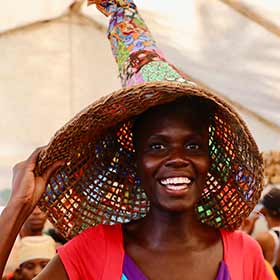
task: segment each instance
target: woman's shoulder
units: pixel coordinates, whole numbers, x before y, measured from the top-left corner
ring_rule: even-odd
[[[105,271],[104,267],[108,268],[111,272],[120,274],[121,265],[117,265],[122,262],[123,254],[122,231],[120,225],[108,226],[110,225],[97,225],[99,226],[92,227],[84,231],[75,237],[63,246],[58,249],[58,253],[61,260],[68,275],[71,276],[70,279],[92,279],[91,275],[101,275]],[[105,279],[111,279],[109,277]]]
[[[99,247],[105,245],[104,243],[107,243],[111,241],[117,241],[117,240],[121,241],[122,239],[122,235],[121,226],[119,225],[98,225],[89,228],[85,230],[66,243],[62,248],[72,247],[78,249],[83,247],[87,248],[91,247],[93,250],[93,247]]]
[[[248,234],[238,230],[230,232],[222,230],[221,232],[223,239],[224,245],[240,249],[258,249],[259,251],[259,246],[255,239],[253,238],[249,235]]]
[[[232,231],[234,232],[221,231],[222,237],[224,244],[224,258],[229,268],[230,273],[233,279],[263,279],[267,280],[272,278],[267,271],[261,249],[257,241],[247,234],[241,231]]]
[[[257,241],[253,238],[247,234],[241,231],[234,231],[232,232],[222,231],[222,237],[224,245],[224,256],[228,261],[232,262],[232,260],[237,259],[241,262],[248,263],[248,262],[252,263],[257,262],[261,260],[263,261],[262,251]]]
[[[104,237],[105,236],[113,234],[117,234],[121,233],[121,225],[118,224],[114,225],[104,225],[100,224],[89,228],[85,230],[75,237],[74,236],[73,240],[76,239],[86,238],[84,239],[91,238],[96,238],[100,236]]]

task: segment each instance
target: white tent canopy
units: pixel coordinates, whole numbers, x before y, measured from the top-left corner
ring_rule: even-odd
[[[40,0],[26,0],[18,3],[2,1],[0,16],[0,51],[1,55],[0,74],[0,105],[2,116],[0,123],[1,132],[0,147],[0,189],[10,185],[11,167],[15,162],[24,158],[38,145],[46,144],[57,129],[61,127],[67,120],[84,107],[102,95],[107,94],[120,87],[117,71],[105,33],[107,19],[93,8],[84,5],[80,9],[69,10],[74,1]],[[239,13],[221,1],[194,0],[188,1],[174,1],[146,0],[136,1],[156,40],[169,59],[193,78],[207,86],[223,96],[235,105],[239,112],[243,115],[261,150],[280,149],[280,51],[280,38],[259,24]],[[249,0],[243,2],[256,12],[278,24],[280,16],[280,4],[276,1]]]

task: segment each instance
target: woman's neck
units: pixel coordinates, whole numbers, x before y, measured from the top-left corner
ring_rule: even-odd
[[[210,228],[202,224],[198,221],[194,211],[180,213],[163,211],[160,209],[155,208],[150,210],[146,217],[138,221],[126,225],[124,230],[127,237],[131,238],[141,246],[155,250],[160,249],[164,250],[170,248],[174,249],[177,247],[183,249],[183,248],[194,249],[202,249],[207,246],[220,239],[220,234],[218,230]]]

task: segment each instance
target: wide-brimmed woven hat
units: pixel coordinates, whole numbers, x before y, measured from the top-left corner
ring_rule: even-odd
[[[157,47],[147,27],[132,0],[92,0],[101,12],[111,16],[108,34],[118,66],[123,86],[121,90],[102,98],[87,107],[57,132],[47,147],[40,155],[35,171],[39,175],[57,160],[65,159],[67,164],[59,169],[51,178],[40,202],[41,209],[47,213],[51,221],[65,238],[69,239],[90,226],[101,224],[125,223],[145,216],[149,208],[149,203],[135,169],[135,155],[132,130],[134,118],[154,106],[171,102],[182,96],[196,96],[215,105],[215,111],[209,133],[209,152],[211,163],[206,184],[196,208],[198,218],[202,223],[218,228],[235,230],[254,207],[259,198],[263,185],[263,169],[261,156],[253,139],[245,124],[232,107],[210,91],[197,85],[167,61]]]

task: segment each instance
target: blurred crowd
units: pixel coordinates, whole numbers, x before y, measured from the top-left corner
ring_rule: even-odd
[[[9,257],[2,280],[30,280],[40,273],[47,264],[51,258],[55,256],[57,248],[66,242],[54,228],[48,223],[46,215],[37,206],[22,227]]]

